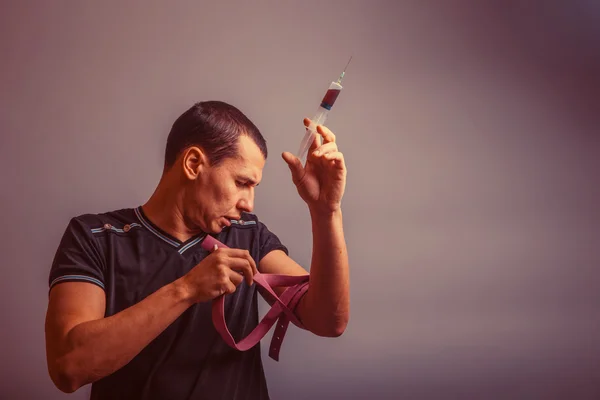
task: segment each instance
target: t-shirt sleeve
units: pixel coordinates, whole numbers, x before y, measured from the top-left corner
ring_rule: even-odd
[[[288,248],[283,244],[275,233],[271,232],[265,224],[259,221],[258,223],[259,239],[259,244],[260,248],[259,253],[259,258],[258,262],[260,262],[265,255],[274,250],[282,250],[286,255],[290,255],[289,254]]]
[[[49,275],[49,290],[61,282],[74,281],[88,282],[96,285],[104,289],[104,264],[102,254],[100,248],[93,235],[91,229],[79,219],[73,218],[69,223],[65,231],[55,254]]]

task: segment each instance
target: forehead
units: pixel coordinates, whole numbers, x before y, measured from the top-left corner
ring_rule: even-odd
[[[246,135],[240,135],[238,142],[238,157],[235,157],[228,160],[233,168],[235,172],[243,173],[256,181],[260,181],[265,163],[265,160],[259,148],[253,140]]]

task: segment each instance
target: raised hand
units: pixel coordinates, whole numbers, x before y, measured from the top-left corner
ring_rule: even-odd
[[[345,190],[347,171],[343,154],[339,151],[334,133],[324,126],[318,124],[317,133],[308,151],[306,163],[303,167],[301,160],[289,152],[285,152],[281,155],[288,165],[292,175],[292,180],[296,187],[300,196],[307,204],[310,210],[319,213],[328,213],[338,211],[341,206],[341,201]],[[304,124],[307,128],[310,124],[310,119],[304,118]]]

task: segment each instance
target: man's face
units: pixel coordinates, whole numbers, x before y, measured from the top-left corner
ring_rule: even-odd
[[[205,232],[218,233],[225,227],[230,225],[230,219],[239,219],[242,212],[252,212],[254,205],[254,190],[262,178],[262,171],[265,164],[265,160],[260,150],[251,138],[242,134],[238,140],[238,157],[228,158],[216,167],[208,166],[195,185],[191,207],[186,210],[186,215],[191,221]]]

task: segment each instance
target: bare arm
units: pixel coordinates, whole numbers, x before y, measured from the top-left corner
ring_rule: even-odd
[[[292,174],[292,179],[302,199],[307,203],[312,221],[313,249],[310,272],[310,287],[298,305],[296,311],[303,324],[313,333],[323,336],[339,336],[345,331],[349,318],[349,265],[342,220],[341,202],[345,188],[347,173],[343,155],[337,147],[335,135],[326,127],[317,125],[317,134],[310,147],[305,167],[296,156],[286,151],[281,155],[288,165]],[[263,270],[277,273],[302,274],[307,273],[281,251],[274,251],[272,256],[267,254],[260,263]],[[306,118],[303,122],[307,128],[312,122]],[[321,136],[324,142],[321,146]]]
[[[208,301],[224,294],[233,293],[245,277],[248,284],[252,284],[252,277],[258,271],[248,251],[236,249],[220,249],[208,256],[184,276],[158,290],[140,302],[114,315],[105,318],[105,292],[96,285],[82,282],[69,282],[61,283],[51,289],[46,321],[46,345],[48,369],[53,382],[60,390],[70,393],[86,384],[94,382],[116,371],[133,359],[136,355],[194,303]]]
[[[346,328],[349,318],[349,271],[347,250],[343,231],[341,210],[330,214],[320,215],[311,212],[313,237],[313,251],[310,272],[310,285],[308,290],[301,300],[296,309],[297,315],[308,330],[318,335],[332,337],[340,336]],[[307,271],[281,251],[272,251],[261,260],[260,266],[263,273],[274,273],[292,275],[305,275]],[[280,294],[283,289],[275,290]]]
[[[160,289],[140,302],[110,317],[104,318],[105,306],[105,293],[100,287],[86,282],[64,282],[51,289],[46,321],[46,348],[49,373],[56,386],[63,392],[71,393],[86,384],[91,383],[112,373],[124,366],[192,304],[187,298],[176,282]]]

